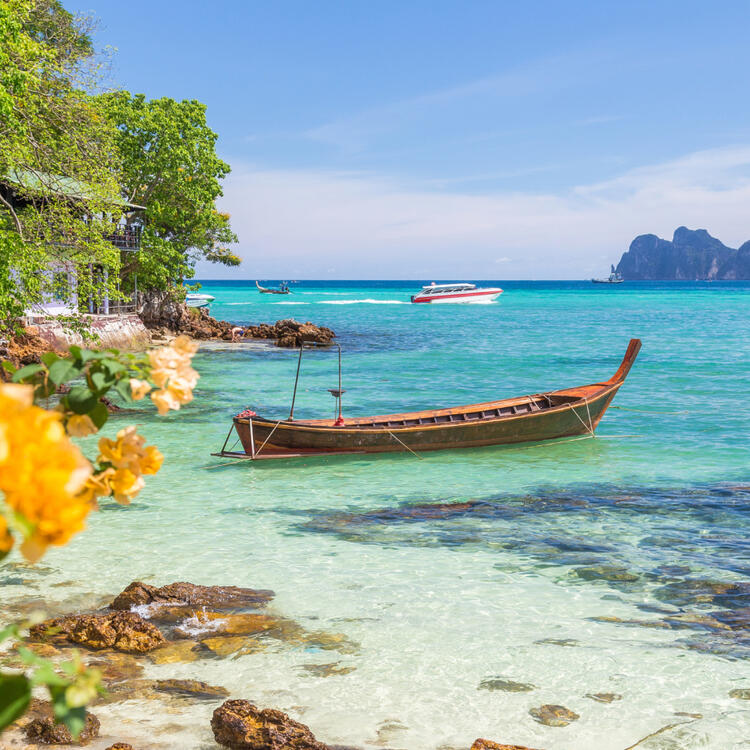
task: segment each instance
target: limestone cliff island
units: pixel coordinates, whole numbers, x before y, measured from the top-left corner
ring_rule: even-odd
[[[688,281],[711,280],[750,280],[750,241],[746,242],[737,249],[730,248],[712,236],[704,229],[691,230],[681,225],[674,233],[672,241],[662,239],[653,234],[640,235],[633,240],[617,266],[616,270],[626,280],[673,280]]]

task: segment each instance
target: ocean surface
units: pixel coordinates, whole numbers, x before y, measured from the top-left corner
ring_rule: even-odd
[[[75,610],[105,602],[136,578],[159,585],[178,580],[274,589],[271,610],[312,631],[339,634],[317,644],[279,643],[242,655],[147,667],[149,676],[198,678],[263,706],[280,708],[310,726],[320,741],[369,749],[466,750],[477,737],[548,750],[735,750],[750,748],[750,699],[750,647],[750,283],[628,283],[608,287],[584,282],[499,282],[506,292],[487,305],[410,305],[409,298],[422,282],[298,282],[289,296],[260,295],[251,283],[205,282],[201,291],[215,295],[211,314],[239,324],[269,322],[288,317],[332,327],[343,347],[344,416],[451,406],[593,382],[613,375],[632,336],[643,339],[643,351],[593,439],[447,452],[233,464],[210,456],[224,441],[233,414],[248,407],[266,416],[288,415],[298,353],[261,343],[204,343],[194,362],[202,377],[193,404],[163,419],[148,411],[110,421],[108,433],[134,420],[167,457],[163,470],[129,508],[105,506],[70,546],[52,551],[34,568],[12,562],[0,568],[0,596],[9,608],[42,597],[54,609]],[[208,723],[215,702],[160,709],[152,700],[97,708],[105,734],[143,748],[215,748]],[[295,414],[299,417],[332,416],[334,403],[327,389],[337,385],[336,353],[332,350],[305,352]],[[546,704],[562,705],[580,717],[562,728],[541,724],[528,712]]]

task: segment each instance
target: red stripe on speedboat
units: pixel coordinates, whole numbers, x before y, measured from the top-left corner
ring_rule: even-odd
[[[502,289],[495,290],[491,290],[471,292],[455,294],[434,294],[420,298],[416,295],[413,301],[415,303],[430,302],[436,299],[451,299],[478,296],[492,296],[502,293]]]

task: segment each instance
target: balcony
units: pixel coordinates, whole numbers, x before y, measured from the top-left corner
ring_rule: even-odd
[[[125,225],[118,228],[118,232],[111,234],[106,237],[111,243],[121,250],[131,252],[136,252],[140,250],[141,242],[141,235],[142,231],[140,226]]]

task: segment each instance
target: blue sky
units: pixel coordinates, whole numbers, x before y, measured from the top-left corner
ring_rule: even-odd
[[[65,6],[100,18],[98,42],[116,47],[112,77],[117,84],[152,97],[196,98],[208,104],[208,121],[219,134],[219,152],[234,168],[226,183],[223,207],[231,211],[245,261],[238,271],[201,266],[201,277],[286,278],[581,278],[604,272],[637,234],[651,232],[669,237],[678,224],[705,228],[734,248],[750,237],[750,99],[748,88],[747,40],[750,35],[750,2],[476,2],[255,2],[228,0],[201,2],[78,0]]]

